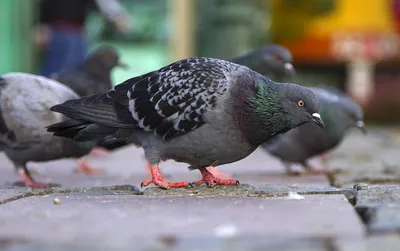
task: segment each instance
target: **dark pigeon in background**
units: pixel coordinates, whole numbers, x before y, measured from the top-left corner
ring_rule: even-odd
[[[118,53],[115,48],[108,46],[101,46],[92,52],[81,65],[75,67],[70,69],[65,69],[57,73],[52,74],[51,78],[69,87],[77,93],[80,97],[108,91],[113,87],[111,79],[111,73],[114,67],[121,66],[119,67],[127,68],[127,66],[120,62]]]
[[[295,70],[292,64],[293,60],[292,54],[288,49],[284,47],[279,45],[271,44],[243,55],[230,60],[232,62],[242,65],[246,66],[255,71],[270,78],[275,79],[271,76],[275,76],[277,78],[281,78],[285,76],[291,76],[295,74]]]
[[[288,173],[292,173],[291,168],[291,163],[296,163],[300,164],[309,172],[320,173],[316,170],[313,170],[307,162],[308,159],[334,149],[343,139],[348,130],[353,127],[357,127],[366,133],[365,126],[363,120],[363,109],[347,95],[338,89],[331,87],[309,87],[315,93],[319,100],[320,104],[320,114],[326,126],[325,130],[318,130],[319,128],[313,124],[305,124],[284,134],[278,136],[261,146],[271,154],[281,159],[285,166]]]
[[[23,179],[22,184],[31,187],[47,187],[47,184],[34,181],[26,166],[29,161],[47,161],[70,157],[82,157],[91,151],[92,144],[87,142],[81,143],[77,143],[65,138],[55,137],[50,133],[46,131],[45,127],[50,123],[55,123],[63,121],[66,117],[50,111],[50,107],[58,103],[71,99],[80,98],[77,94],[69,88],[53,80],[40,76],[23,73],[9,73],[1,76],[0,81],[0,135],[1,149],[12,162]],[[81,159],[81,165],[87,165],[84,159]]]
[[[277,83],[246,67],[222,60],[210,58],[191,58],[175,62],[158,70],[127,80],[108,92],[65,102],[50,109],[65,115],[72,119],[49,126],[47,130],[57,136],[72,138],[78,142],[103,138],[109,134],[143,148],[153,178],[143,182],[142,187],[153,183],[162,188],[190,186],[189,182],[167,182],[163,178],[158,167],[159,163],[169,159],[190,164],[190,169],[199,169],[203,178],[194,185],[205,183],[211,186],[216,184],[235,185],[239,181],[218,179],[208,171],[207,167],[232,163],[247,157],[261,144],[271,138],[305,123],[315,123],[321,127],[325,127],[319,115],[319,103],[314,93],[308,89],[294,84]]]

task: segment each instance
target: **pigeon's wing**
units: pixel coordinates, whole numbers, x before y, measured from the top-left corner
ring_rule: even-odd
[[[63,104],[55,106],[52,110],[63,113],[70,117],[85,120],[102,125],[124,128],[130,127],[154,133],[167,140],[199,127],[205,123],[203,117],[206,112],[215,108],[218,104],[219,99],[226,93],[234,79],[235,73],[240,66],[222,60],[207,58],[190,58],[173,63],[156,71],[134,78],[130,79],[110,90],[107,94],[95,95],[77,100],[68,101]]]
[[[263,144],[262,147],[270,153],[286,161],[303,163],[307,159],[316,154],[323,153],[326,149],[326,137],[323,130],[320,130],[317,125],[310,123],[301,126],[297,128],[291,130],[284,134],[278,135],[269,141]]]
[[[75,69],[70,69],[72,70],[67,70],[52,74],[50,78],[59,82],[67,86],[73,90],[78,94],[81,96],[85,96],[96,93],[91,91],[91,88],[97,84],[89,77],[83,72]]]
[[[54,105],[72,98],[78,98],[77,94],[70,89],[61,84],[47,78],[30,74],[20,73],[10,73],[2,76],[3,80],[5,84],[1,90],[1,103],[2,117],[5,123],[4,124],[8,130],[12,132],[17,142],[36,142],[46,140],[50,138],[51,134],[45,131],[45,126],[51,123],[56,123],[62,121],[63,117],[61,114],[53,113],[48,109]]]
[[[310,88],[317,96],[321,105],[321,107],[326,106],[330,107],[335,106],[344,110],[349,113],[353,113],[357,119],[362,120],[363,118],[363,111],[362,107],[353,100],[350,96],[338,89],[334,87],[326,86],[320,86],[316,87],[312,87]]]
[[[345,93],[338,89],[334,87],[326,86],[320,86],[316,87],[309,87],[317,96],[320,102],[326,104],[337,103],[343,101],[341,100],[349,99],[349,96]]]
[[[262,148],[266,150],[271,154],[280,158],[287,161],[299,161],[303,159],[305,149],[302,147],[299,133],[298,128],[291,130],[284,134],[277,135],[262,145]]]

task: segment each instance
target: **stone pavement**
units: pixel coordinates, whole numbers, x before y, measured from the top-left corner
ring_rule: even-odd
[[[13,187],[12,182],[18,179],[11,164],[4,155],[0,155],[0,250],[224,250],[324,250],[328,251],[367,250],[400,250],[400,154],[400,134],[398,129],[370,129],[369,136],[363,136],[357,131],[352,132],[339,148],[332,153],[326,168],[340,170],[335,176],[311,175],[287,176],[279,162],[259,149],[249,157],[236,163],[217,168],[240,180],[242,185],[235,187],[222,186],[210,188],[203,186],[195,188],[162,190],[154,187],[139,189],[140,182],[148,176],[141,158],[141,150],[131,147],[119,150],[106,157],[88,157],[89,162],[92,166],[105,169],[106,174],[89,176],[73,172],[77,162],[73,160],[63,160],[44,163],[31,163],[29,169],[35,171],[34,177],[40,181],[63,184],[61,188],[37,190]],[[182,180],[194,181],[201,177],[198,171],[188,171],[186,165],[169,161],[160,166],[167,179],[175,181]],[[317,159],[312,161],[313,166],[321,169],[322,163]],[[60,200],[59,206],[54,203],[55,197]]]

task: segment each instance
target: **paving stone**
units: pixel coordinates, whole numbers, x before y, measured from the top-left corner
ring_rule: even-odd
[[[169,197],[149,198],[145,196],[127,195],[111,195],[61,194],[56,196],[62,201],[60,205],[53,205],[54,195],[36,196],[23,199],[4,204],[0,208],[0,235],[4,238],[14,238],[38,242],[47,242],[63,244],[74,243],[95,243],[99,240],[104,240],[104,245],[117,246],[121,243],[130,243],[131,238],[147,237],[158,238],[165,235],[179,238],[202,237],[227,237],[262,236],[266,238],[278,237],[295,238],[337,238],[346,236],[359,237],[364,235],[364,228],[354,209],[343,195],[305,195],[303,200],[293,200],[283,197],[266,199],[246,197],[222,197],[204,198],[194,195],[190,197]]]
[[[355,205],[357,210],[361,215],[368,226],[370,232],[400,232],[400,185],[365,185],[356,193],[356,203]]]
[[[400,156],[397,151],[400,147],[400,137],[396,129],[390,128],[371,128],[367,136],[354,132],[349,134],[338,148],[334,150],[328,164],[329,168],[333,169],[337,169],[341,171],[335,177],[333,185],[337,187],[351,187],[355,184],[361,182],[374,184],[391,183],[400,183]]]
[[[14,188],[0,187],[0,205],[16,199],[21,198],[23,197],[25,193],[26,193],[31,189],[21,188]]]
[[[375,250],[384,251],[395,251],[399,250],[400,244],[400,237],[397,235],[374,235],[361,238],[352,239],[348,238],[344,238],[336,240],[334,245],[337,251],[355,251],[353,250],[362,251],[377,251]]]
[[[159,251],[200,251],[204,250],[211,251],[245,251],[249,250],[260,251],[269,250],[292,251],[328,251],[333,241],[329,239],[287,238],[276,238],[252,237],[230,238],[206,237],[208,238],[177,238],[165,236],[157,239],[151,238],[132,238],[131,242],[119,246],[118,248],[106,246],[101,244],[86,245],[82,243],[73,243],[65,245],[56,245],[49,243],[32,243],[22,240],[7,240],[8,242],[0,245],[0,249],[8,251],[23,251],[27,250],[32,251],[54,251],[52,250],[60,251],[93,250],[118,250]]]
[[[237,196],[260,197],[287,197],[289,192],[294,192],[302,195],[325,194],[341,194],[345,195],[347,199],[353,201],[355,197],[356,191],[355,189],[339,189],[332,187],[302,186],[304,185],[285,185],[271,184],[256,186],[246,184],[242,184],[238,186],[215,186],[210,188],[204,185],[192,188],[184,188],[165,190],[157,188],[148,188],[144,190],[143,194],[148,197],[178,196],[199,196],[203,197],[226,196]]]

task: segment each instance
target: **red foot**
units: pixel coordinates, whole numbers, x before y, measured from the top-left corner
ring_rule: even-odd
[[[20,186],[24,186],[34,188],[47,188],[51,186],[47,183],[41,183],[34,181],[30,175],[29,175],[24,171],[23,171],[19,173],[22,176],[23,180],[24,181],[20,181],[14,182],[14,185]]]
[[[212,173],[207,170],[207,168],[203,167],[198,170],[200,171],[202,175],[202,179],[194,183],[194,185],[198,186],[204,183],[209,186],[211,187],[215,185],[238,185],[240,184],[238,180],[228,179],[221,179],[214,177]]]
[[[85,159],[81,159],[77,162],[79,162],[79,167],[74,171],[78,172],[82,172],[89,175],[99,174],[103,174],[104,172],[104,170],[100,169],[96,169],[89,166]]]
[[[152,183],[157,186],[164,189],[174,188],[187,187],[192,185],[187,182],[170,182],[164,181],[164,180],[161,174],[158,166],[154,166],[152,165],[146,161],[147,163],[147,167],[151,174],[152,178],[144,181],[141,183],[141,187],[143,187],[147,186]]]
[[[105,149],[97,147],[94,147],[89,154],[90,155],[98,156],[103,157],[107,156],[109,155],[109,151]]]

